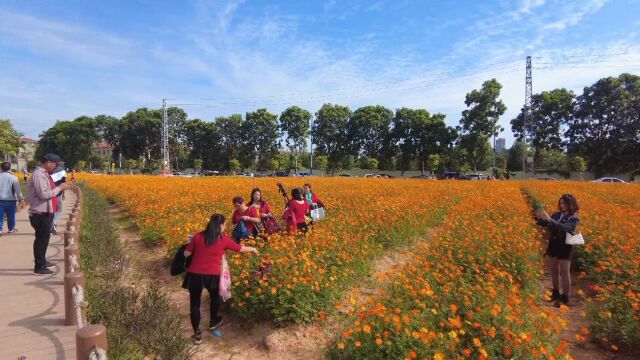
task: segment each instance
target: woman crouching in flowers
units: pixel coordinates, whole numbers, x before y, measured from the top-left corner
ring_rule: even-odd
[[[578,201],[570,194],[563,194],[558,201],[558,211],[549,216],[545,211],[541,209],[536,212],[537,222],[540,225],[549,228],[550,234],[548,246],[545,255],[549,256],[551,260],[551,272],[553,288],[552,293],[551,302],[555,302],[556,307],[563,305],[568,306],[571,283],[570,274],[570,265],[572,250],[572,245],[566,244],[566,239],[567,233],[574,235],[576,228],[581,220],[576,214],[579,209]],[[559,290],[560,278],[562,278],[562,295]]]
[[[184,252],[185,257],[193,256],[182,286],[190,292],[190,319],[194,333],[193,338],[196,345],[202,343],[202,334],[199,328],[200,322],[200,304],[203,288],[208,290],[210,297],[210,317],[209,328],[213,331],[223,323],[222,317],[218,315],[220,304],[219,286],[223,255],[226,249],[237,252],[252,252],[258,255],[258,250],[253,247],[242,246],[238,244],[225,234],[225,217],[220,214],[213,214],[205,230],[194,235]]]

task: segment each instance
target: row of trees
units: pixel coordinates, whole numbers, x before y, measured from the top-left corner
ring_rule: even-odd
[[[325,103],[315,114],[296,106],[291,106],[278,115],[262,109],[246,113],[244,118],[238,114],[217,118],[212,122],[189,118],[184,110],[173,106],[167,110],[171,130],[170,147],[172,168],[193,166],[207,169],[232,170],[247,168],[259,170],[282,170],[310,165],[308,138],[312,140],[314,151],[314,167],[336,172],[356,167],[385,170],[436,170],[440,169],[485,170],[491,166],[492,150],[489,140],[501,130],[497,123],[507,108],[500,99],[501,84],[492,78],[465,96],[466,107],[456,127],[446,126],[444,114],[432,114],[424,109],[399,108],[394,112],[380,105],[362,107],[353,111],[346,106]],[[513,171],[522,170],[522,159],[525,153],[533,157],[538,166],[548,167],[549,159],[564,156],[564,164],[575,163],[575,157],[585,157],[589,169],[597,173],[623,171],[638,167],[640,162],[639,77],[628,74],[602,79],[577,96],[564,88],[534,94],[530,118],[525,125],[524,110],[511,122],[512,130],[520,140],[525,134],[533,147],[527,148],[517,141],[507,154],[497,154],[496,168]],[[71,121],[60,121],[42,134],[38,153],[57,152],[72,166],[89,157],[90,143],[103,139],[114,146],[114,159],[121,154],[127,164],[150,168],[159,167],[162,109],[139,108],[120,118],[109,116],[81,117]]]

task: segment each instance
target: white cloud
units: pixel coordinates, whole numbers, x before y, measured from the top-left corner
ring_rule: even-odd
[[[72,61],[97,66],[126,64],[132,49],[132,44],[126,39],[103,32],[87,29],[82,27],[61,22],[45,20],[27,15],[0,10],[0,43],[27,49],[38,54],[51,55],[65,58]]]

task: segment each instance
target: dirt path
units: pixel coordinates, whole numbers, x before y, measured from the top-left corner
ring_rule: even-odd
[[[590,337],[583,332],[583,328],[590,329],[590,323],[586,315],[586,309],[585,300],[589,297],[594,295],[589,289],[589,285],[587,280],[579,276],[578,272],[571,272],[572,288],[570,298],[570,307],[564,310],[556,309],[551,302],[546,304],[550,309],[567,321],[567,326],[560,334],[561,339],[566,340],[569,344],[568,352],[575,360],[608,360],[612,359],[621,360],[627,360],[638,359],[637,354],[633,354],[626,352],[615,353],[599,346],[596,342],[591,341]],[[550,273],[550,264],[547,257],[545,260],[545,273],[540,285],[550,293],[552,289],[552,285]],[[584,339],[579,339],[576,334],[584,337]]]
[[[345,305],[336,313],[329,316],[324,321],[317,321],[310,324],[294,325],[280,328],[269,322],[250,323],[236,317],[228,311],[228,307],[223,304],[222,313],[225,322],[220,328],[222,337],[215,337],[208,331],[203,331],[204,339],[203,344],[194,348],[195,352],[193,359],[292,359],[324,359],[327,345],[337,336],[343,327],[346,316],[350,309],[364,302],[370,297],[383,291],[390,274],[412,255],[408,247],[389,252],[374,262],[374,274],[345,295]],[[174,277],[169,274],[169,264],[162,249],[146,247],[137,232],[135,226],[126,212],[114,205],[110,208],[110,212],[118,224],[121,243],[125,248],[125,254],[136,254],[135,258],[128,255],[128,277],[126,281],[144,286],[152,279],[174,301],[185,320],[183,326],[188,337],[192,334],[189,320],[189,309],[188,292],[181,288],[181,277]],[[203,298],[202,318],[205,325],[208,320],[208,299]],[[421,241],[427,241],[431,237],[427,235]]]

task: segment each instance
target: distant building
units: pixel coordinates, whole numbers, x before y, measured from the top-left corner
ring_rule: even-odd
[[[506,142],[505,138],[498,138],[496,141],[496,152],[499,153],[505,152],[507,150],[506,147]]]
[[[108,161],[110,164],[112,161],[112,155],[114,146],[103,140],[95,143],[90,147],[91,155],[100,158],[101,162]]]
[[[22,145],[17,151],[15,155],[11,155],[10,161],[13,167],[15,166],[16,170],[20,170],[28,168],[28,163],[34,160],[37,147],[39,141],[26,137],[20,137],[19,140]]]

